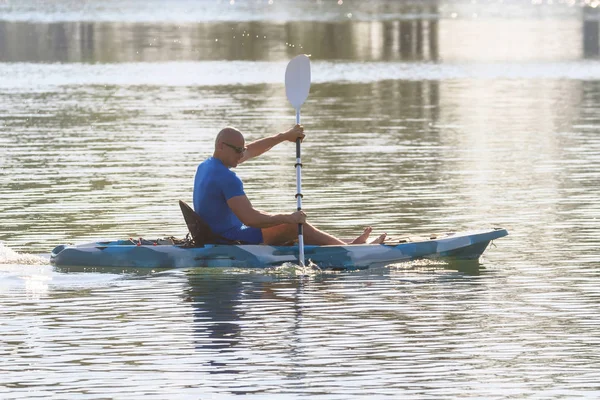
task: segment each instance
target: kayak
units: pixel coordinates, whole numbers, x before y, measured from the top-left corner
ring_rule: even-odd
[[[76,245],[59,245],[52,251],[50,261],[57,266],[147,268],[192,268],[201,267],[266,268],[280,266],[286,263],[298,263],[299,249],[297,245],[281,246],[246,244],[204,244],[197,246],[189,241],[170,238],[153,240],[140,239],[136,240],[101,241]],[[308,245],[304,246],[305,257],[320,268],[330,270],[357,270],[388,265],[418,259],[478,260],[491,241],[508,235],[507,229],[495,228],[493,229],[431,235],[423,238],[404,238],[379,244],[369,244],[322,246]]]

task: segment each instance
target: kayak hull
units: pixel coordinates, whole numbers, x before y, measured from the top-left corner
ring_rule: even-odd
[[[53,249],[50,260],[56,266],[145,268],[191,268],[202,267],[265,268],[279,266],[288,263],[298,263],[298,246],[241,245],[208,244],[203,247],[188,247],[170,244],[134,244],[130,241],[111,241],[107,242],[95,242],[78,245],[60,245]],[[424,239],[374,245],[318,246],[305,246],[304,251],[306,259],[311,261],[322,269],[354,270],[389,265],[395,263],[425,258],[478,259],[492,240],[508,235],[505,228],[457,233],[450,233]]]

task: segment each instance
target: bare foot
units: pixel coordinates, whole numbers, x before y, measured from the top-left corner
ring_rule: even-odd
[[[369,243],[372,244],[381,244],[383,243],[387,236],[387,235],[385,232],[378,237]]]
[[[361,235],[359,236],[351,242],[349,243],[352,244],[365,244],[369,236],[372,231],[372,228],[370,227],[366,227]]]

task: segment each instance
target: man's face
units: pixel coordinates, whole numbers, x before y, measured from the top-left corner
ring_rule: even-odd
[[[233,137],[226,140],[221,141],[222,150],[228,167],[232,168],[236,167],[243,156],[246,149],[245,144],[243,137]]]

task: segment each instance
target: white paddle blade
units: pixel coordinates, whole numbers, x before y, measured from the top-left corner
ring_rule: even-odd
[[[307,98],[310,90],[311,80],[310,59],[305,55],[298,55],[289,62],[286,69],[285,78],[286,96],[293,107],[298,111]]]

